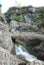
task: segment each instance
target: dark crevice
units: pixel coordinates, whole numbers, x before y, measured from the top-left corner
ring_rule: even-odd
[[[15,44],[15,38],[12,36],[11,38],[13,43]]]
[[[26,65],[26,63],[20,63],[17,65]]]
[[[14,45],[12,49],[11,52],[14,56],[15,52],[15,47]],[[15,46],[15,38],[12,36],[11,38],[13,43]]]

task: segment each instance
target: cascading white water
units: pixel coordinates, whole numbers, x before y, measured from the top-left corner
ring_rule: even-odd
[[[35,60],[36,60],[38,59],[34,56],[28,53],[26,49],[21,45],[15,45],[15,47],[16,55],[19,56],[19,55],[24,57],[26,61],[31,62]]]

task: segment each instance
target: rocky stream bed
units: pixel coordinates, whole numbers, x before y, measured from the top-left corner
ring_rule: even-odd
[[[11,21],[9,25],[7,22],[8,21],[1,21],[0,19],[0,65],[44,65],[44,35],[39,28],[35,25],[30,25],[32,24],[18,22],[14,20]],[[36,31],[34,32],[30,32],[29,29],[33,29]]]

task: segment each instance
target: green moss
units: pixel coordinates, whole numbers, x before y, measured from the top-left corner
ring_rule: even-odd
[[[32,29],[20,29],[21,32],[36,32],[36,30]]]
[[[30,29],[27,31],[32,32],[37,32],[33,29]]]
[[[28,9],[27,8],[23,8],[19,11],[21,11],[21,13],[27,13],[28,11]]]
[[[44,19],[43,19],[40,24],[43,26],[44,26]]]
[[[24,22],[25,21],[24,18],[19,16],[20,15],[16,15],[12,17],[14,18],[13,19],[20,22]]]

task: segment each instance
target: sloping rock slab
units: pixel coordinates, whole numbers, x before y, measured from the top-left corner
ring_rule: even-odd
[[[0,65],[17,65],[16,59],[15,59],[13,55],[8,52],[9,51],[1,47],[0,48]]]
[[[15,56],[14,56],[7,50],[1,47],[0,48],[0,65],[18,65],[20,63],[24,63],[24,61],[19,59]]]
[[[44,65],[44,62],[39,60],[36,60],[32,62],[26,65]]]
[[[11,35],[9,31],[9,28],[4,24],[0,22],[0,46],[9,50],[10,52],[13,46],[12,40],[11,39]]]

